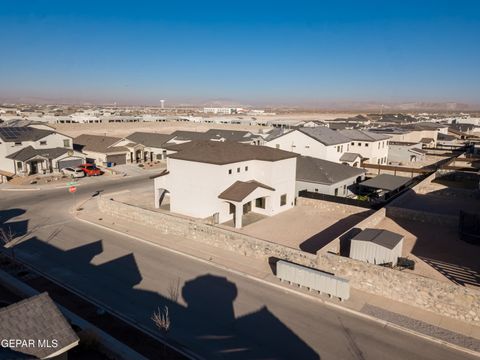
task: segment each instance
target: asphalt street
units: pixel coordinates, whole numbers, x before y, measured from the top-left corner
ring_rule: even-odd
[[[168,336],[206,358],[245,359],[437,359],[472,359],[477,358],[429,341],[354,315],[217,268],[110,231],[76,220],[70,212],[74,199],[65,188],[25,192],[0,191],[0,221],[11,227],[22,238],[15,246],[16,256],[61,282],[73,287],[93,298],[155,330],[151,318],[153,311],[168,305],[172,325]],[[152,186],[152,180],[146,176],[104,180],[100,183],[79,186],[75,198],[77,206],[99,192],[110,192],[126,190],[134,186]]]

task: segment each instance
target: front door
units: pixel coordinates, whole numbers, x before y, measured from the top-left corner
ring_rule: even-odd
[[[30,174],[37,174],[38,172],[38,162],[36,161],[32,161],[30,164]]]
[[[252,207],[251,202],[249,202],[243,205],[243,214],[246,214],[250,212]]]

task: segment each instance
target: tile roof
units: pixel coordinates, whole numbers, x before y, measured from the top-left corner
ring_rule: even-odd
[[[363,130],[358,130],[353,129],[349,130],[339,130],[340,133],[345,136],[352,140],[361,141],[378,141],[390,139],[392,137],[387,135]]]
[[[83,134],[73,139],[73,145],[81,151],[89,151],[101,153],[105,153],[128,152],[128,149],[122,146],[117,146],[115,147],[111,146],[121,140],[121,138],[96,135]]]
[[[66,148],[62,148],[56,147],[58,148],[40,149],[36,149],[31,146],[29,146],[7,156],[6,158],[23,162],[38,156],[49,159],[55,159],[71,150],[73,149]]]
[[[204,133],[212,137],[210,138],[212,139],[216,139],[223,138],[230,141],[235,141],[240,142],[245,141],[249,141],[254,138],[258,137],[260,137],[255,135],[248,131],[229,130],[221,129],[210,129]]]
[[[134,132],[126,137],[129,141],[149,147],[154,147],[161,148],[163,144],[174,138],[173,134],[147,133],[149,132]]]
[[[176,131],[175,131],[171,134],[175,140],[183,140],[187,141],[198,140],[209,140],[211,137],[211,135],[204,132],[187,131],[183,130],[178,130]]]
[[[48,340],[51,345],[53,339],[58,341],[58,347],[40,347],[42,346],[16,348],[11,350],[16,352],[20,352],[25,356],[39,358],[45,358],[69,346],[76,345],[79,339],[63,315],[47,293],[42,293],[0,309],[0,333],[2,338],[7,339],[34,340],[38,345],[37,341],[44,340]]]
[[[362,241],[371,242],[386,248],[390,249],[394,249],[400,241],[402,241],[404,237],[401,235],[387,230],[379,229],[367,228],[352,238],[352,241]]]
[[[254,180],[251,180],[246,182],[241,181],[237,181],[221,193],[218,198],[231,201],[238,202],[242,201],[244,199],[255,190],[260,187],[269,190],[274,191],[275,189],[266,185],[261,183]]]
[[[185,143],[165,146],[167,149],[178,152],[169,156],[169,158],[183,160],[207,163],[221,165],[251,160],[272,161],[277,161],[296,157],[299,155],[286,151],[263,146],[259,146],[227,141],[223,142],[206,140],[207,141],[193,141]]]
[[[265,141],[267,141],[267,142],[279,137],[290,131],[286,131],[282,128],[273,128],[268,132],[266,138],[265,136]],[[292,129],[291,131],[293,131]]]
[[[326,145],[333,145],[346,143],[350,142],[350,139],[343,135],[338,131],[332,130],[326,127],[318,126],[319,127],[304,128],[300,128],[297,130],[309,136]]]
[[[334,184],[344,180],[364,174],[365,170],[344,165],[317,158],[303,156],[297,157],[296,176],[296,180],[299,181],[311,182],[323,184]]]
[[[350,162],[355,161],[359,156],[361,159],[361,155],[357,153],[345,152],[347,153],[342,154],[342,155],[339,160],[342,161],[346,162]]]
[[[360,184],[363,186],[369,187],[371,188],[392,191],[397,189],[402,186],[407,184],[413,180],[406,177],[396,176],[388,174],[381,174],[373,178],[365,181]]]
[[[0,139],[6,142],[36,141],[49,135],[55,132],[51,130],[40,129],[32,127],[26,126],[16,127],[10,126],[5,127],[0,127]]]

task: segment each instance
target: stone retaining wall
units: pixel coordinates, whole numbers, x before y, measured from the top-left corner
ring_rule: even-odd
[[[234,251],[245,256],[253,256],[266,259],[274,257],[333,273],[338,276],[348,279],[352,288],[360,290],[394,300],[426,310],[443,314],[449,317],[478,325],[480,321],[480,292],[475,290],[455,285],[449,282],[444,282],[370,264],[333,254],[320,252],[315,255],[249,236],[220,228],[195,220],[178,217],[170,214],[144,209],[112,200],[104,196],[99,196],[98,203],[101,211],[110,215],[157,229],[160,233],[181,236],[224,249]],[[355,228],[362,229],[369,227],[374,227],[387,215],[384,208],[379,210],[358,224]],[[339,236],[338,242],[342,241]]]
[[[367,209],[356,206],[326,201],[321,200],[302,197],[298,197],[296,201],[297,206],[307,206],[319,209],[331,211],[336,213],[345,214],[354,214],[364,212],[369,210]]]
[[[393,219],[404,219],[413,221],[438,225],[444,225],[457,227],[459,224],[459,217],[450,215],[440,214],[433,213],[410,209],[398,207],[390,206],[386,208],[386,217]]]
[[[283,259],[307,266],[315,267],[316,259],[315,255],[264,240],[214,226],[198,220],[176,216],[171,214],[144,209],[131,205],[112,200],[104,196],[98,198],[99,209],[103,212],[121,219],[132,221],[156,229],[162,234],[168,234],[183,237],[194,240],[213,246],[239,253],[245,256],[252,256],[267,259],[271,257]]]
[[[468,322],[480,326],[480,292],[448,282],[444,282],[392,269],[386,268],[331,254],[319,254],[317,265],[320,270],[333,272],[337,276],[348,279],[352,288],[357,289],[391,299],[429,311],[437,313],[459,320]]]
[[[351,238],[362,230],[369,228],[374,228],[385,218],[386,214],[385,208],[381,208],[369,216],[341,235],[319,250],[316,254],[333,253],[339,254],[342,248],[348,243]]]

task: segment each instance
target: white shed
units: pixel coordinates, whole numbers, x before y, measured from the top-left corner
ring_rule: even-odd
[[[398,258],[402,256],[402,252],[404,236],[384,229],[373,229],[369,228],[362,231],[351,239],[350,250],[350,258],[376,264],[392,263],[393,267],[397,264]]]

